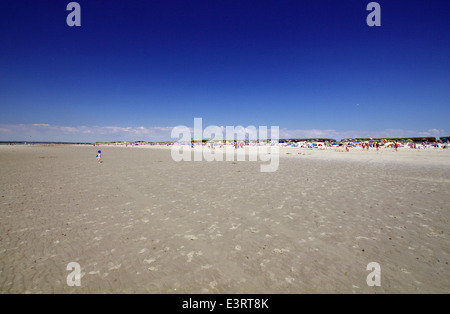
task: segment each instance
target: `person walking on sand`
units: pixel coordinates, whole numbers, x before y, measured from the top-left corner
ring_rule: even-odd
[[[101,150],[99,150],[97,155],[96,156],[96,157],[98,161],[98,163],[101,163]]]

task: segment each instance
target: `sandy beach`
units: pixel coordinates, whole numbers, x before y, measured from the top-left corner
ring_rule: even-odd
[[[0,146],[0,293],[283,293],[450,293],[450,244],[449,240],[450,196],[450,150],[380,150],[340,152],[289,148],[281,148],[279,170],[271,173],[260,172],[260,162],[174,162],[169,149],[101,147],[103,162],[99,164],[95,158],[97,146]],[[381,286],[370,287],[366,282],[369,272],[366,268],[370,262],[378,262],[381,268]],[[68,286],[66,279],[70,272],[66,268],[71,261],[81,265],[81,286]]]

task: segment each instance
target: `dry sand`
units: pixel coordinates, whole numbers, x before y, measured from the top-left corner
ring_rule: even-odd
[[[395,154],[392,150],[340,152],[282,148],[279,169],[272,173],[261,173],[259,162],[174,162],[168,149],[149,149],[102,147],[103,163],[98,164],[95,158],[97,147],[87,146],[1,146],[0,151],[0,293],[450,293],[449,253],[450,150],[400,151]],[[375,261],[381,265],[381,287],[368,287],[366,265]],[[81,286],[68,287],[66,265],[76,261],[82,268]]]

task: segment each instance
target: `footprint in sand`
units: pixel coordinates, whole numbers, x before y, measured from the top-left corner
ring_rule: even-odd
[[[216,285],[217,287],[217,282],[215,281],[213,281],[209,283],[209,286],[213,289],[215,289]]]
[[[194,255],[199,256],[203,255],[203,252],[200,251],[196,252],[192,251],[187,254],[188,259],[187,262],[192,262]]]
[[[293,283],[295,279],[292,277],[287,277],[285,278],[286,282],[289,282],[287,283],[292,284]]]
[[[410,274],[410,272],[403,268],[402,267],[401,271],[406,274]]]
[[[285,249],[281,249],[275,248],[273,251],[274,253],[282,255],[287,252],[289,252],[289,250]]]
[[[114,270],[118,270],[121,266],[121,264],[115,265],[114,265],[111,263],[109,263],[109,269],[107,270],[111,271]]]
[[[144,259],[144,263],[150,264],[156,261],[155,260],[154,258],[149,258],[151,259]]]
[[[231,226],[230,230],[235,230],[242,224],[236,224],[232,223],[232,228]]]

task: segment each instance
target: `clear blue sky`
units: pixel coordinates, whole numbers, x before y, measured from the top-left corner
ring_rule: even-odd
[[[298,130],[332,130],[331,135],[345,134],[350,131],[356,136],[370,133],[390,135],[388,130],[410,135],[450,133],[450,1],[377,1],[381,6],[381,27],[369,27],[366,23],[368,1],[358,0],[273,1],[247,0],[77,1],[81,7],[81,27],[69,27],[66,23],[68,0],[1,1],[0,15],[0,140],[26,140],[31,131],[37,140],[111,140],[115,137],[132,136],[118,133],[111,137],[103,127],[132,128],[143,127],[148,129],[181,125],[193,126],[193,117],[202,117],[205,125],[276,125],[287,132]],[[146,133],[144,137],[150,140],[153,135]]]

